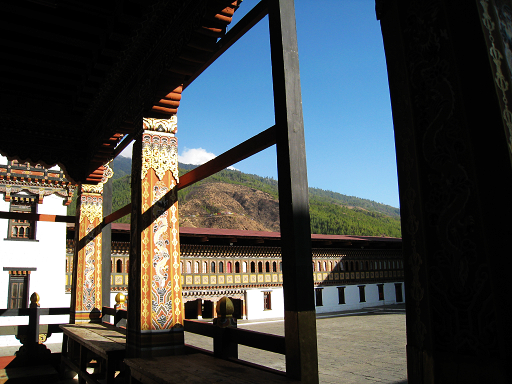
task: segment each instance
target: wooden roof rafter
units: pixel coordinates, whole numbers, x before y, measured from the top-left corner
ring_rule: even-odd
[[[68,0],[59,2],[45,1],[6,4],[0,17],[0,46],[5,55],[1,65],[0,88],[0,133],[5,139],[0,145],[0,152],[11,159],[41,163],[47,166],[58,164],[64,169],[68,178],[77,182],[93,182],[89,175],[118,153],[117,146],[122,139],[135,133],[141,127],[142,116],[164,118],[171,116],[178,110],[185,74],[189,76],[209,58],[203,53],[186,47],[187,41],[193,41],[192,46],[209,46],[214,48],[218,38],[222,37],[240,1],[236,0],[185,0],[181,2],[124,0],[113,3],[98,1],[82,2]],[[216,37],[203,35],[205,28],[216,33]],[[24,149],[20,150],[18,143],[24,143]]]

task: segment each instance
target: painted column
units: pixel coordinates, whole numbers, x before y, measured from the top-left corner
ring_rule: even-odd
[[[177,140],[174,135],[177,130],[177,119],[175,115],[168,119],[143,119],[143,130],[136,139],[133,150],[132,165],[132,200],[130,266],[129,277],[127,348],[128,356],[161,356],[181,353],[183,349],[183,309],[180,268],[178,208],[176,187],[178,180]]]
[[[73,263],[73,278],[72,289],[70,323],[100,322],[102,303],[102,236],[101,225],[103,218],[103,195],[103,184],[114,174],[107,164],[104,171],[102,182],[97,185],[82,184],[78,190],[75,230],[75,247]]]

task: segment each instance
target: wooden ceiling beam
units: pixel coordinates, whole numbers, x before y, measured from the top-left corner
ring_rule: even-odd
[[[73,30],[93,37],[101,35],[104,30],[108,28],[108,19],[104,19],[104,21],[100,22],[95,18],[91,18],[83,17],[83,15],[77,14],[74,15],[66,14],[66,17],[61,17],[52,10],[51,12],[45,11],[45,8],[39,7],[36,12],[34,8],[23,6],[18,6],[19,3],[9,2],[2,5],[2,12],[7,12],[16,16],[33,20],[36,23],[40,23],[43,21],[49,25]]]
[[[35,44],[33,41],[27,42],[13,41],[2,38],[0,34],[0,46],[3,52],[8,51],[6,50],[25,52],[42,60],[47,57],[55,58],[55,61],[64,60],[70,61],[79,67],[87,66],[93,64],[90,55],[83,51],[72,53],[68,50],[58,50],[51,47],[43,46]]]
[[[82,81],[79,77],[75,75],[76,79],[68,78],[64,76],[59,77],[57,73],[50,73],[42,71],[38,73],[35,68],[23,68],[21,65],[17,68],[7,65],[0,61],[0,71],[4,71],[9,70],[10,75],[22,79],[27,79],[26,81],[27,85],[36,83],[43,84],[48,84],[49,87],[56,88],[76,87],[77,85],[81,85]]]
[[[47,92],[58,97],[54,98],[54,100],[61,100],[70,96],[76,95],[76,90],[72,87],[63,88],[49,85],[39,84],[26,79],[20,80],[17,78],[4,78],[2,80],[4,84],[6,83],[14,86],[13,91],[19,94],[21,92],[28,95],[33,94],[35,90],[41,93]],[[30,92],[27,91],[30,89]],[[5,88],[3,91],[5,92]]]
[[[19,37],[24,36],[31,38],[36,37],[40,40],[47,41],[51,45],[62,45],[75,48],[84,49],[92,51],[97,49],[97,42],[93,40],[86,40],[77,38],[72,35],[65,35],[33,28],[26,25],[20,25],[14,22],[4,21],[3,28],[8,30]]]
[[[60,60],[49,61],[40,56],[25,56],[14,54],[7,52],[2,52],[2,62],[9,61],[16,64],[30,65],[39,68],[43,68],[55,71],[62,72],[75,75],[82,76],[84,67],[73,65],[66,65]]]

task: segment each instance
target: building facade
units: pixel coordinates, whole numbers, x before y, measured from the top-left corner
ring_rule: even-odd
[[[239,318],[256,319],[281,318],[284,314],[282,262],[279,233],[200,228],[180,228],[180,254],[181,279],[186,318],[212,318],[216,316],[215,305],[220,298],[227,296],[233,300],[235,311],[234,315]],[[337,312],[404,301],[403,288],[403,265],[400,239],[372,237],[312,235],[312,262],[315,286],[316,313]],[[127,293],[129,261],[129,226],[125,224],[112,224],[111,284],[112,296],[119,292]],[[67,242],[66,271],[66,289],[71,290],[72,260],[74,243],[71,224]]]
[[[46,169],[40,165],[27,163],[21,164],[14,160],[9,162],[5,157],[0,157],[0,211],[26,214],[30,219],[17,218],[0,220],[0,308],[14,309],[28,307],[30,295],[35,291],[39,294],[41,307],[70,307],[70,296],[66,294],[64,278],[49,278],[49,276],[56,276],[55,271],[64,271],[65,266],[66,224],[61,222],[35,221],[33,215],[66,215],[66,210],[75,189],[73,185],[67,181],[63,172],[57,167]],[[0,345],[20,345],[14,336],[0,336]],[[15,318],[1,317],[2,325],[17,324]],[[58,342],[53,339],[49,342]]]

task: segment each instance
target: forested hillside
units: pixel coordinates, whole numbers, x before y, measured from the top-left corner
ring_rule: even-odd
[[[276,179],[243,173],[239,171],[223,170],[212,176],[191,186],[179,191],[178,196],[181,211],[183,215],[180,219],[180,225],[216,227],[223,228],[231,226],[235,228],[278,230],[278,218],[274,224],[268,223],[268,217],[276,217],[278,202],[278,189]],[[336,234],[401,237],[399,209],[369,200],[315,188],[309,188],[311,225],[311,233],[326,234]],[[113,212],[130,202],[130,192],[129,159],[121,158],[120,162],[116,159],[113,165],[115,175],[122,175],[113,179]],[[223,199],[215,199],[211,188],[207,186],[212,183],[224,183],[244,187],[235,189],[218,187],[216,194],[223,193]],[[180,175],[187,172],[195,166],[180,163]],[[74,202],[68,210],[69,214],[74,214]],[[120,222],[129,222],[129,215],[121,219]],[[277,203],[273,205],[268,203],[269,198]],[[263,216],[267,218],[265,222],[261,222]],[[261,210],[269,211],[262,214]]]
[[[401,237],[400,220],[400,209],[369,200],[315,188],[309,188],[311,227],[312,233],[325,234],[343,234],[377,236],[384,235],[394,237]],[[247,174],[238,171],[224,170],[180,192],[179,197],[180,204],[186,203],[189,195],[196,189],[200,188],[203,183],[214,182],[219,182],[242,185],[265,192],[278,200],[278,193],[277,180],[270,178]]]

